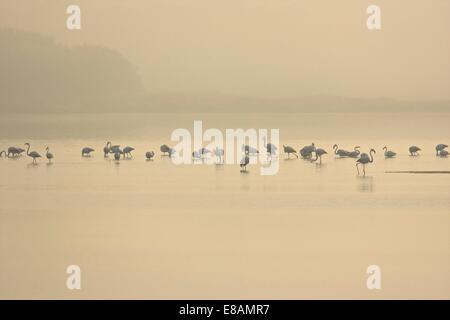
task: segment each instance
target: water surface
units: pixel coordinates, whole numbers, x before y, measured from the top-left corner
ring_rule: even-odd
[[[110,115],[12,116],[2,118],[0,148],[31,142],[32,149],[44,154],[47,144],[55,155],[54,164],[48,164],[41,158],[35,166],[27,156],[16,159],[0,159],[0,298],[101,298],[202,299],[399,298],[450,298],[450,232],[450,178],[444,174],[385,174],[386,171],[413,170],[450,171],[450,159],[435,157],[434,146],[438,143],[447,143],[450,136],[449,116],[445,114],[406,115],[398,114],[363,114],[353,115],[309,114],[181,115],[157,114],[153,115]],[[328,151],[321,165],[302,160],[279,158],[280,170],[276,176],[260,176],[259,165],[249,166],[249,173],[243,174],[236,165],[175,165],[166,157],[160,157],[159,144],[170,143],[170,132],[177,127],[192,128],[193,119],[204,120],[204,128],[280,128],[281,142],[297,148],[312,142]],[[334,142],[347,149],[359,144],[366,153],[371,148],[378,150],[373,164],[368,165],[366,177],[356,176],[355,159],[338,159],[331,153]],[[103,157],[101,150],[107,140],[135,147],[134,159],[117,162]],[[65,268],[71,264],[80,265],[82,272],[82,291],[67,291]],[[382,291],[369,291],[366,287],[366,267],[374,263],[382,268]],[[385,145],[399,154],[396,159],[384,159],[381,148]],[[83,146],[93,146],[96,150],[92,158],[81,158],[80,151]],[[410,157],[407,150],[412,143],[424,149],[419,157]],[[158,151],[154,161],[145,161],[144,153],[149,150]]]

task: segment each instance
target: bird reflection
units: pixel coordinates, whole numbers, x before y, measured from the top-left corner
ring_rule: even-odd
[[[373,192],[374,190],[374,178],[370,176],[359,176],[358,178],[357,176],[358,184],[358,190],[361,192]]]
[[[315,163],[315,170],[316,172],[320,172],[325,171],[326,167],[327,167],[326,164],[320,163]]]

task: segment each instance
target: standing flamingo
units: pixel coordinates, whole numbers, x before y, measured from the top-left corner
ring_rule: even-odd
[[[248,155],[246,155],[240,162],[241,172],[245,172],[247,171],[246,167],[249,163],[250,160]]]
[[[219,163],[223,163],[224,150],[223,149],[218,147],[217,145],[216,148],[214,150],[214,155],[218,158],[219,162]]]
[[[422,151],[421,150],[419,147],[415,146],[411,146],[409,149],[410,154],[411,156],[415,156],[419,155],[418,152],[418,151]]]
[[[166,152],[169,157],[173,154],[174,150],[165,144],[164,144],[160,146],[160,150],[165,156]]]
[[[348,157],[350,152],[342,149],[338,149],[338,145],[336,144],[333,145],[334,153],[340,157]]]
[[[104,157],[108,157],[108,155],[110,152],[111,147],[111,143],[109,140],[106,145],[103,149],[104,153]]]
[[[436,156],[438,156],[440,152],[441,152],[446,148],[449,146],[445,144],[439,144],[435,147],[436,151]]]
[[[200,151],[193,151],[192,154],[192,158],[194,161],[199,160],[203,159],[202,158],[202,153],[201,155]]]
[[[51,161],[54,157],[54,155],[53,154],[49,152],[49,148],[47,145],[46,150],[46,157],[48,160],[50,164],[51,162]]]
[[[40,154],[35,151],[29,152],[30,146],[29,142],[24,144],[27,146],[27,155],[32,158],[33,158],[33,163],[35,163],[37,158],[40,158],[41,156]]]
[[[202,158],[206,157],[206,155],[211,153],[212,152],[208,149],[203,147],[198,150],[200,151],[198,151]]]
[[[124,154],[122,150],[119,148],[115,148],[114,151],[114,157],[116,161],[119,161],[120,160],[120,156],[123,154]]]
[[[25,150],[21,148],[12,146],[8,148],[7,156],[10,157],[20,156]]]
[[[247,145],[242,145],[242,151],[246,152],[244,153],[250,155],[255,155],[259,154],[259,151],[255,148],[251,146]]]
[[[277,149],[276,145],[272,144],[273,143],[269,143],[266,145],[267,153],[270,155],[276,155]]]
[[[268,155],[273,156],[271,155],[276,155],[276,153],[278,149],[276,145],[272,143],[266,143],[266,136],[263,137],[264,141],[264,144],[267,151]]]
[[[359,156],[360,152],[358,149],[361,147],[359,146],[355,146],[354,151],[348,153],[348,157],[353,158],[357,158]]]
[[[385,146],[383,147],[384,153],[385,158],[392,158],[396,156],[396,153],[392,151],[386,149],[388,148]]]
[[[123,151],[123,157],[132,158],[131,152],[136,149],[132,148],[134,147],[130,147],[128,146],[124,148]]]
[[[117,153],[118,150],[120,154],[121,153],[120,146],[121,145],[113,145],[111,146],[110,144],[110,148],[109,152],[113,154]]]
[[[311,145],[303,147],[300,151],[300,154],[303,158],[307,159],[312,157],[312,153],[316,150],[314,142]]]
[[[439,154],[440,157],[447,157],[449,154],[449,152],[445,150],[441,150]]]
[[[366,153],[362,153],[360,157],[356,162],[356,167],[358,172],[358,176],[360,174],[358,165],[361,164],[363,165],[363,174],[365,177],[365,165],[368,163],[373,163],[373,157],[372,153],[374,154],[377,152],[373,149],[370,150],[370,159],[369,157]]]
[[[288,158],[290,158],[290,154],[292,153],[293,154],[298,158],[298,157],[297,153],[295,149],[289,146],[283,145],[284,154],[285,153],[289,154],[288,155]]]
[[[318,147],[315,151],[316,158],[315,159],[311,159],[311,162],[314,162],[318,160],[319,158],[319,164],[323,164],[322,163],[321,157],[326,154],[328,153],[323,149],[319,148]]]
[[[82,157],[90,157],[90,153],[96,150],[92,149],[94,148],[87,147],[85,147],[83,148],[81,153]]]

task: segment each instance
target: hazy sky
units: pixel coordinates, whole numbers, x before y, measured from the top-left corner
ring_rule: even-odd
[[[0,27],[9,27],[51,35],[63,43],[78,44],[82,43],[103,45],[118,50],[135,65],[150,93],[220,93],[267,97],[288,97],[321,94],[360,97],[388,97],[408,99],[450,99],[450,0],[347,0],[343,1],[327,0],[82,0],[61,1],[57,0],[0,0]],[[66,6],[77,3],[82,9],[82,31],[70,31],[66,29]],[[382,12],[382,31],[369,31],[366,26],[366,7],[371,4],[380,5]]]

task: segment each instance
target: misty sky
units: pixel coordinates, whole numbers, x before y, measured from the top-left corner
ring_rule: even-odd
[[[217,93],[264,97],[295,97],[309,95],[339,95],[366,98],[389,97],[403,99],[450,99],[450,0],[347,0],[343,1],[327,0],[94,0],[51,1],[47,0],[0,0],[0,27],[15,28],[49,35],[66,44],[96,44],[116,49],[135,65],[149,93]],[[82,31],[70,31],[66,29],[66,6],[77,3],[82,9]],[[369,31],[366,27],[366,7],[371,4],[380,5],[382,12],[382,31]]]

